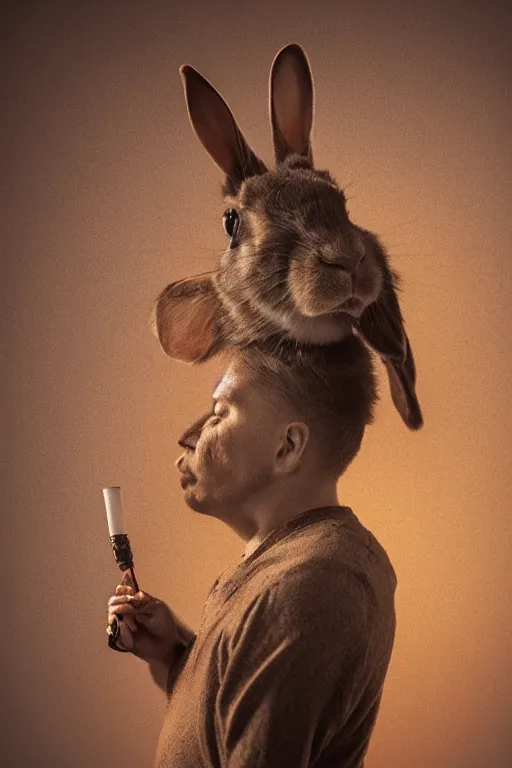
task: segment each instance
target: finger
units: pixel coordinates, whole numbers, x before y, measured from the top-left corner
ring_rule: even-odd
[[[138,628],[135,619],[131,616],[124,614],[123,619],[121,623],[121,626],[125,625],[130,631],[132,633],[136,633]]]
[[[149,630],[153,630],[154,624],[155,626],[156,617],[152,614],[137,613],[135,616],[136,623]]]
[[[139,599],[138,601],[134,595],[123,594],[125,595],[118,595],[109,597],[108,605],[131,604],[135,606],[139,606]]]
[[[141,609],[152,608],[160,602],[150,595],[149,594],[139,590],[139,591],[133,595],[135,602]]]
[[[116,620],[121,628],[124,626],[128,628],[130,632],[136,632],[138,628],[133,616],[129,616],[125,613],[121,614],[115,614],[109,615],[108,620],[109,625],[112,625]]]
[[[134,644],[133,634],[127,624],[123,621],[119,623],[119,638],[123,647],[128,650],[133,650]]]
[[[129,586],[133,588],[135,586],[129,570],[125,570],[123,576],[122,581],[122,585]]]
[[[128,594],[134,594],[134,588],[128,585],[118,585],[115,590],[115,594],[117,595]]]
[[[133,616],[138,615],[139,609],[131,604],[126,603],[110,606],[109,605],[108,614],[110,616],[111,614],[115,616],[120,615],[129,615]]]
[[[117,605],[121,604],[126,605],[131,605],[136,608],[141,612],[146,613],[153,613],[159,604],[161,602],[146,593],[139,592],[134,595],[119,595],[110,597],[107,605]]]
[[[125,611],[121,614],[115,614],[109,611],[108,618],[108,625],[112,626],[116,620],[117,621],[121,631],[124,628],[129,630],[130,632],[134,633],[138,631],[138,627],[136,622],[133,616],[128,616]]]

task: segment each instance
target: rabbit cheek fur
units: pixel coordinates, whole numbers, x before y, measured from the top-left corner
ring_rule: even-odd
[[[227,198],[226,205],[239,211],[240,223],[236,238],[222,257],[214,283],[221,301],[232,322],[231,340],[237,343],[259,340],[274,334],[284,334],[298,341],[319,344],[342,340],[353,330],[350,315],[357,319],[366,307],[378,297],[383,279],[372,236],[351,224],[346,213],[344,196],[327,173],[306,168],[304,158],[290,158],[274,172],[250,178],[244,182],[237,197]]]

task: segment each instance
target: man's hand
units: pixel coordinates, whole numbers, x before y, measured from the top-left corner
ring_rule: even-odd
[[[176,619],[167,605],[143,591],[135,592],[129,572],[125,572],[121,584],[116,587],[115,595],[108,600],[108,622],[110,626],[116,618],[119,622],[120,632],[118,643],[120,645],[148,663],[161,662],[169,667],[173,662],[176,650],[182,641],[179,635]],[[120,614],[123,618],[119,619]]]

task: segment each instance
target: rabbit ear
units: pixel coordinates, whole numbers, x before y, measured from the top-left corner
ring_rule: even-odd
[[[381,357],[387,369],[392,399],[405,424],[412,430],[420,429],[423,424],[423,418],[415,390],[416,373],[414,360],[408,339],[405,334],[406,348],[406,356],[402,363],[386,357]]]
[[[168,285],[157,299],[153,312],[154,330],[165,352],[173,359],[192,363],[205,361],[221,350],[224,345],[218,330],[218,324],[222,311],[221,306],[210,276],[189,278]]]
[[[230,109],[215,88],[194,68],[186,65],[180,68],[190,120],[198,138],[219,168],[226,174],[228,180],[227,191],[235,195],[242,182],[248,177],[266,172],[267,168],[248,145],[236,123]]]
[[[312,162],[312,152],[310,142],[313,114],[313,83],[309,62],[303,49],[298,44],[292,44],[285,47],[277,54],[272,65],[270,77],[270,107],[273,141],[276,161],[279,165],[289,154],[296,153],[307,158]]]
[[[384,284],[379,298],[362,313],[357,330],[365,340],[380,356],[386,366],[392,398],[395,406],[406,425],[413,430],[420,429],[424,422],[415,389],[416,379],[416,370],[411,347],[404,326],[400,308],[394,287],[395,276],[390,270],[386,270]]]

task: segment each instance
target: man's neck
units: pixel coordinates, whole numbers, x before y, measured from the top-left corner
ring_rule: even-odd
[[[339,506],[337,494],[336,483],[332,482],[316,488],[312,492],[311,488],[304,489],[300,492],[293,493],[289,490],[275,495],[272,499],[263,501],[251,510],[244,510],[243,519],[237,521],[246,525],[232,526],[246,543],[244,557],[248,558],[274,529],[312,509]]]

